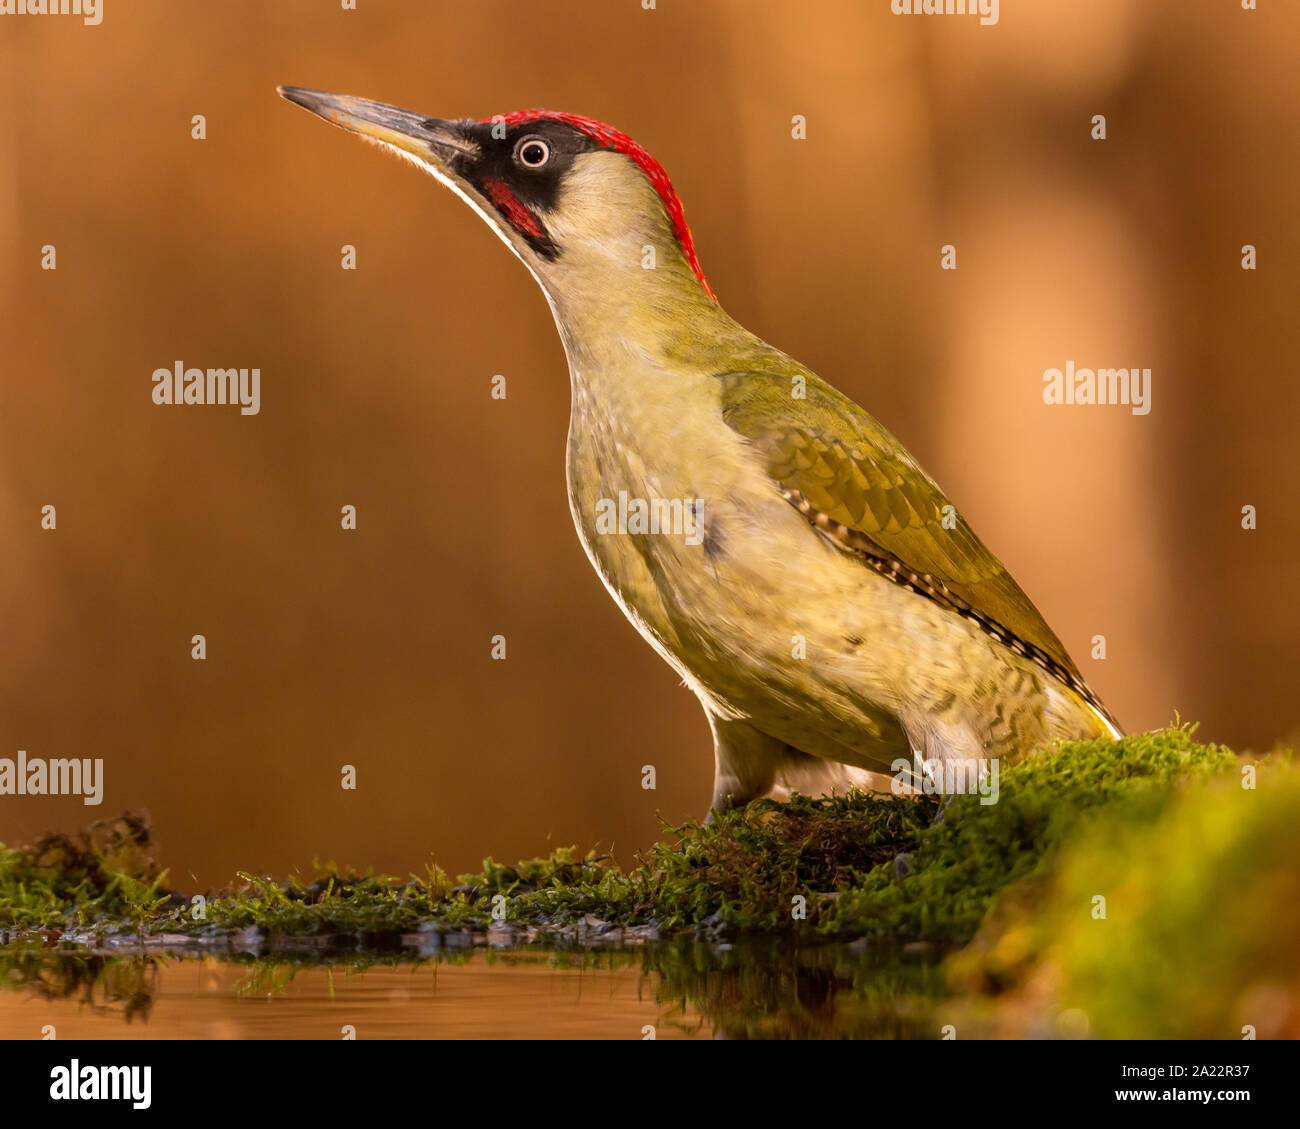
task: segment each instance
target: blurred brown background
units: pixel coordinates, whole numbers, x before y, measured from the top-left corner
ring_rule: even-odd
[[[713,776],[709,735],[697,703],[627,625],[589,568],[572,529],[563,487],[568,375],[546,303],[527,274],[465,206],[429,179],[277,99],[277,82],[373,97],[439,116],[480,116],[540,105],[599,117],[631,133],[665,164],[686,204],[705,272],[730,313],[862,402],[909,445],[1030,594],[1129,729],[1198,719],[1202,736],[1258,749],[1296,730],[1297,330],[1298,5],[1243,12],[1236,0],[1004,0],[999,21],[891,16],[887,0],[658,0],[414,2],[185,4],[107,0],[102,27],[67,17],[0,17],[0,755],[104,757],[108,784],[102,808],[58,798],[0,798],[0,840],[13,842],[130,808],[149,808],[177,884],[223,882],[238,867],[281,873],[319,856],[405,874],[433,854],[452,871],[570,843],[611,845],[625,862],[670,820],[702,814]],[[151,372],[176,362],[262,369],[262,414],[153,405]],[[1041,373],[1065,364],[1153,368],[1152,413],[1043,406]],[[508,635],[508,661],[489,660],[492,634]],[[1242,244],[1258,245],[1259,271],[1240,270]],[[359,507],[358,532],[339,530],[343,504]],[[956,244],[959,270],[939,271],[942,244]],[[358,766],[359,790],[339,789],[342,764]],[[641,765],[657,765],[659,791],[641,791]],[[58,506],[58,532],[39,529],[43,504]],[[192,634],[208,636],[208,661],[190,660]],[[1092,114],[1107,115],[1109,140],[1090,139]],[[359,270],[340,270],[340,247],[357,246]],[[1258,531],[1240,530],[1242,505],[1258,507]],[[1106,662],[1088,657],[1096,633],[1110,641]],[[807,141],[791,140],[792,115],[807,115]],[[57,246],[58,270],[39,269],[44,244]],[[508,377],[506,402],[488,396],[495,373]],[[207,115],[208,140],[189,136],[197,113]]]

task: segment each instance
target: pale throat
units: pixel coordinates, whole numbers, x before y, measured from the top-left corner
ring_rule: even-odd
[[[718,312],[716,303],[707,295],[683,251],[658,193],[627,158],[605,150],[580,156],[566,179],[556,206],[541,217],[560,254],[554,262],[536,262],[532,267],[554,310],[561,334],[597,353],[604,344],[623,337],[653,351],[665,336],[679,337],[683,321],[701,328]]]

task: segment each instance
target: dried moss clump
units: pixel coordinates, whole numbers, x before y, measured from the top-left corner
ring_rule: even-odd
[[[97,823],[73,836],[49,833],[29,847],[14,849],[0,844],[0,940],[8,932],[84,928],[108,922],[143,927],[160,919],[174,898],[158,889],[165,876],[154,861],[147,819],[130,813],[117,819]]]

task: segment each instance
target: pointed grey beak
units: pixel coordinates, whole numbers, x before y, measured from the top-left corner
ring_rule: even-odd
[[[277,88],[281,96],[339,127],[394,147],[426,161],[432,160],[444,169],[456,155],[476,153],[476,147],[462,135],[456,123],[431,118],[389,105],[356,97],[282,85]]]

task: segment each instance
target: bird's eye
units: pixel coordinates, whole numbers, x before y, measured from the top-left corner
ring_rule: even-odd
[[[522,142],[517,151],[517,159],[525,166],[531,168],[539,168],[547,163],[550,156],[550,147],[545,141],[535,138],[530,138]]]

